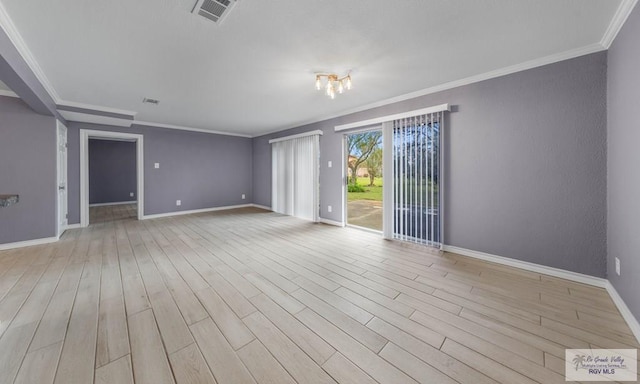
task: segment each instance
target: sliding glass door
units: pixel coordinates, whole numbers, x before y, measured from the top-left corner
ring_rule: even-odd
[[[272,211],[314,221],[318,221],[319,201],[319,134],[314,131],[310,134],[299,137],[272,140]]]
[[[383,155],[382,140],[382,132],[381,128],[359,132],[345,134],[346,162],[347,187],[346,192],[346,216],[348,225],[360,227],[382,232],[383,226],[383,174],[382,160]]]

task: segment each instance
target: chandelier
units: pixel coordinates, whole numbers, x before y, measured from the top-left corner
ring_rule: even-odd
[[[350,74],[345,75],[347,76],[340,77],[335,74],[316,74],[316,78],[315,85],[317,90],[325,89],[326,95],[330,97],[331,99],[335,99],[336,92],[342,94],[346,88],[346,90],[350,90],[352,87],[352,82]],[[323,87],[323,85],[323,79],[325,83]]]

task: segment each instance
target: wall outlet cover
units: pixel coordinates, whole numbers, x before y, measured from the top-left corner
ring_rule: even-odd
[[[620,259],[616,257],[615,258],[615,267],[616,273],[619,277],[621,273]]]
[[[241,197],[243,200],[247,197],[246,196],[245,194],[242,194]]]
[[[327,210],[330,214],[332,211],[332,206],[330,205],[327,207]]]
[[[181,206],[181,200],[176,200],[176,206]]]
[[[159,169],[160,165],[159,163],[154,163],[154,167],[155,169]]]

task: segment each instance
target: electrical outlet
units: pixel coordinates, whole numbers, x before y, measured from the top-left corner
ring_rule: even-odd
[[[621,273],[620,259],[616,257],[615,258],[615,267],[616,273],[619,277]]]
[[[176,200],[176,206],[181,206],[181,200]]]
[[[247,197],[245,196],[247,195],[243,194],[241,196],[243,200]]]
[[[160,168],[160,164],[158,163],[154,163],[154,167],[155,169],[159,169]]]
[[[130,197],[134,197],[134,192],[130,192]]]
[[[332,161],[328,161],[328,168],[332,168]]]
[[[330,214],[332,211],[332,206],[330,205],[327,207],[327,210]]]

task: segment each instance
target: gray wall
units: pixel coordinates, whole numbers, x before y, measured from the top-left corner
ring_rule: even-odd
[[[37,114],[20,99],[0,96],[0,194],[20,194],[20,200],[18,204],[0,209],[0,244],[50,237],[56,236],[56,125],[54,117]]]
[[[640,34],[640,7],[636,6],[610,49],[608,59],[608,223],[608,258],[607,262],[608,278],[634,314],[640,320],[640,148],[640,118],[638,110],[640,105],[640,77],[638,73],[640,66],[640,52],[638,41]],[[616,275],[614,260],[615,256],[621,260],[621,276]]]
[[[134,201],[137,199],[136,156],[136,142],[90,139],[89,144],[89,204],[95,204]],[[131,197],[130,193],[135,193]]]
[[[333,132],[336,125],[447,103],[455,105],[457,111],[449,114],[446,130],[445,244],[602,277],[606,274],[606,52],[593,54],[393,104],[265,136],[254,138],[253,187],[255,204],[271,206],[271,167],[269,139],[317,129],[322,129],[320,185],[321,217],[342,222],[341,191],[341,133]],[[327,160],[333,161],[334,168],[327,168]],[[327,205],[333,205],[333,214],[327,211]]]
[[[130,129],[92,124],[78,123],[68,123],[68,147],[69,223],[78,223],[80,219],[80,174],[79,129],[106,130],[140,134],[144,135],[144,197],[145,215],[200,209],[248,203],[252,202],[252,151],[252,139],[245,138],[133,125]],[[183,204],[178,208],[175,203],[179,198]],[[154,169],[154,162],[160,163],[160,169]],[[241,199],[242,193],[246,194],[246,200]]]

